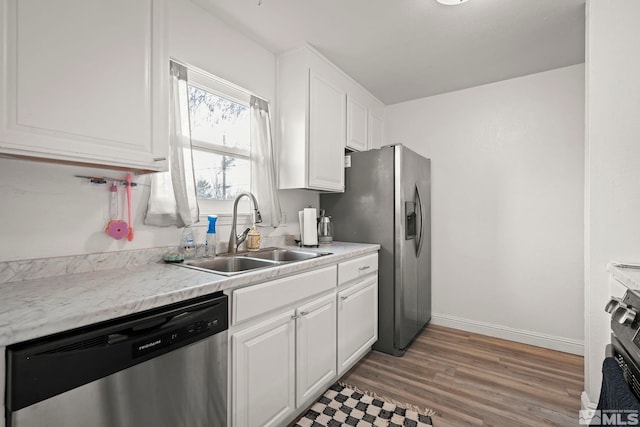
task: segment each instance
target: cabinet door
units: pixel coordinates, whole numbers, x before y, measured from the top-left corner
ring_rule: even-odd
[[[297,394],[296,403],[298,407],[308,399],[327,385],[336,376],[336,302],[335,293],[318,299],[302,307],[297,310],[296,358],[297,362]]]
[[[382,147],[383,143],[383,137],[384,127],[382,118],[381,118],[374,114],[370,113],[369,116],[369,149],[374,149]]]
[[[347,138],[346,147],[356,151],[364,151],[368,149],[368,108],[363,104],[352,97],[347,96]]]
[[[3,49],[0,77],[0,153],[46,159],[105,165],[135,170],[164,170],[168,146],[167,106],[166,101],[168,64],[164,53],[162,0],[78,0],[34,1],[0,0],[0,25],[7,30],[0,31],[0,45]]]
[[[295,348],[294,311],[292,310],[232,335],[232,424],[235,427],[278,426],[295,409]]]
[[[344,191],[344,153],[346,134],[346,92],[329,82],[310,70],[309,95],[308,164],[308,186],[312,189],[335,191]]]
[[[356,284],[338,293],[338,374],[341,375],[357,361],[377,339],[377,276],[371,276]]]

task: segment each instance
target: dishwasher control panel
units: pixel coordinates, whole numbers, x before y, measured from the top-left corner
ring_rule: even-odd
[[[187,341],[192,342],[214,334],[227,328],[226,322],[214,315],[217,313],[210,313],[207,318],[198,320],[185,326],[176,327],[165,332],[150,337],[146,335],[144,339],[133,342],[131,346],[132,353],[132,357],[136,358],[148,355],[167,347],[173,347]]]

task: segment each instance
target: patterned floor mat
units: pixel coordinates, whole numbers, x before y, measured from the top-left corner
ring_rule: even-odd
[[[436,413],[430,409],[422,411],[415,407],[395,402],[391,402],[372,393],[360,391],[356,388],[343,383],[336,383],[330,387],[294,425],[296,427],[331,427],[348,426],[367,427],[371,426],[382,427],[432,427],[431,416]]]

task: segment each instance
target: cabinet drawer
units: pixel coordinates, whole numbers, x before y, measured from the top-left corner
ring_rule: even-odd
[[[336,287],[336,266],[328,267],[252,286],[233,291],[232,296],[232,320],[234,324],[281,307],[289,305],[303,299]]]
[[[378,253],[373,254],[338,264],[338,283],[341,285],[362,276],[376,272],[378,269]]]

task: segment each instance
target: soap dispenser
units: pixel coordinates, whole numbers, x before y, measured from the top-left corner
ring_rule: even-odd
[[[257,251],[260,247],[260,242],[261,236],[254,223],[247,235],[246,244],[247,250],[252,251]]]

